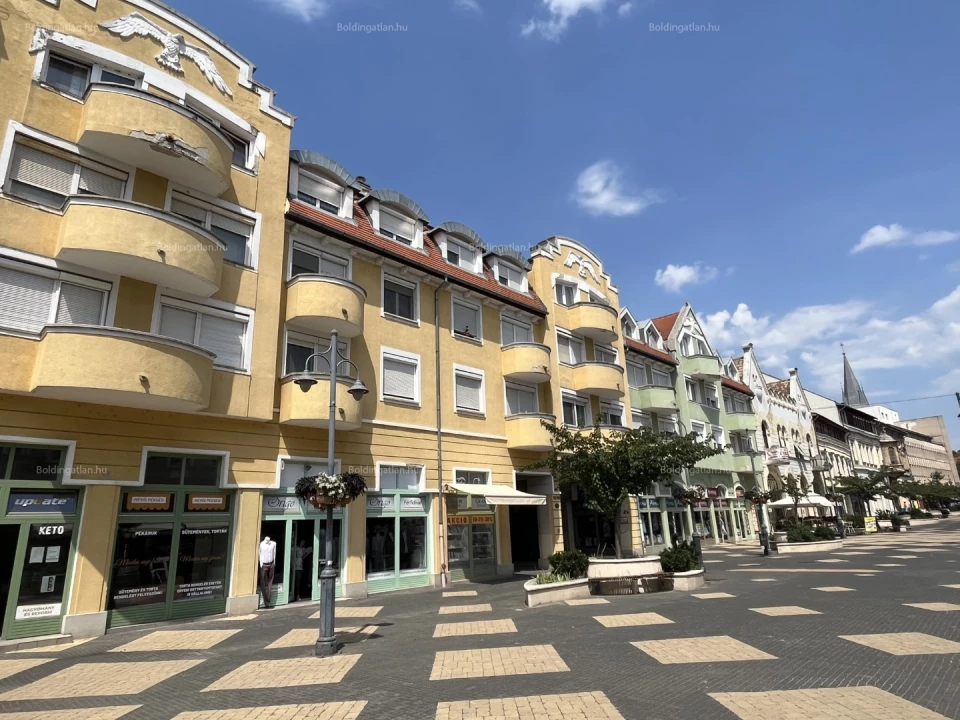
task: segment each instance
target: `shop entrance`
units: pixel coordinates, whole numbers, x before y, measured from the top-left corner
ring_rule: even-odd
[[[292,522],[292,530],[290,540],[291,575],[288,596],[290,602],[297,602],[312,599],[313,591],[311,576],[311,568],[316,560],[313,556],[314,548],[315,520],[297,520]],[[322,556],[325,551],[325,545],[321,542],[318,555]]]
[[[0,525],[0,548],[5,548],[0,554],[0,637],[6,637],[5,630],[7,629],[3,623],[3,614],[2,609],[6,608],[12,582],[16,553],[12,550],[17,548],[20,531],[19,525]]]
[[[511,551],[515,570],[536,570],[540,558],[538,508],[536,506],[510,505],[509,510],[509,516],[511,540]]]

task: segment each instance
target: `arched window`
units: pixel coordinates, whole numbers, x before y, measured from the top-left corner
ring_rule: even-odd
[[[766,421],[762,421],[761,427],[765,450],[769,448],[768,427]]]

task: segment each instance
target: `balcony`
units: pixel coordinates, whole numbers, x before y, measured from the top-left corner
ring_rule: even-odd
[[[596,342],[609,344],[615,342],[618,336],[617,329],[618,320],[616,310],[608,305],[592,302],[579,302],[568,307],[567,323],[568,329],[572,332],[592,339]]]
[[[214,354],[196,346],[173,339],[142,332],[108,327],[80,325],[48,325],[42,331],[33,372],[31,392],[39,396],[62,400],[186,413],[200,410],[209,406]]]
[[[556,417],[548,414],[518,414],[505,417],[506,424],[507,446],[508,450],[520,450],[542,452],[549,451],[552,447],[551,437],[548,431],[542,426],[541,421],[545,421],[556,424]]]
[[[675,393],[672,388],[653,386],[645,386],[640,388],[630,388],[631,405],[632,409],[651,411],[660,414],[669,414],[678,412]]]
[[[143,204],[111,198],[88,196],[70,196],[61,225],[56,257],[60,260],[208,298],[219,289],[225,248],[219,239],[208,231],[180,217]]]
[[[762,466],[759,460],[755,459],[751,462],[751,457],[749,453],[735,453],[731,456],[732,470],[735,472],[745,473],[762,472]]]
[[[217,127],[203,117],[182,105],[137,88],[93,83],[87,90],[81,119],[79,145],[133,167],[138,167],[187,187],[215,196],[221,195],[231,184],[232,143]]]
[[[505,379],[526,383],[539,384],[550,380],[550,348],[545,345],[529,342],[522,342],[508,345],[502,347],[502,363],[503,375]]]
[[[282,424],[328,429],[330,387],[329,380],[316,377],[318,382],[305,393],[293,382],[295,375],[289,375],[281,379],[280,420]],[[353,379],[338,376],[336,383],[336,396],[337,412],[335,422],[337,431],[349,431],[358,429],[361,425],[361,403],[348,394],[348,390],[353,384]]]
[[[694,355],[690,356],[684,356],[682,360],[682,367],[685,372],[693,377],[705,380],[718,380],[722,374],[719,360],[716,356],[708,355]]]
[[[602,399],[615,400],[622,398],[625,393],[624,389],[623,368],[615,364],[599,362],[585,362],[572,366],[574,389],[579,392],[594,395]]]
[[[325,275],[305,274],[296,276],[287,283],[286,321],[291,325],[309,331],[329,333],[335,330],[344,338],[358,337],[362,332],[364,308],[366,293],[364,289],[349,281]]]
[[[757,426],[756,417],[753,413],[745,412],[734,412],[732,413],[727,413],[723,425],[728,431],[737,432],[751,432],[756,430]]]

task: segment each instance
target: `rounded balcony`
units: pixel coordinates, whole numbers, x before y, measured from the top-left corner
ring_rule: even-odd
[[[202,410],[209,405],[213,368],[214,354],[197,346],[173,339],[142,332],[109,327],[81,325],[48,325],[42,330],[32,378],[31,392],[39,396],[62,400],[186,413]]]
[[[757,430],[757,423],[755,414],[744,412],[734,412],[732,413],[727,413],[724,423],[724,427],[729,431],[742,431],[751,432]]]
[[[513,381],[536,384],[550,381],[550,348],[542,344],[530,342],[521,342],[502,346],[502,369],[504,378]]]
[[[655,412],[659,414],[672,414],[678,412],[675,393],[673,388],[669,388],[654,386],[643,387],[630,389],[631,401],[632,408],[640,410]]]
[[[597,342],[608,344],[615,342],[618,337],[617,327],[618,323],[616,310],[611,306],[605,304],[593,302],[580,302],[569,306],[567,316],[568,329],[572,332],[592,339]]]
[[[86,93],[80,127],[79,145],[133,167],[137,167],[213,196],[219,196],[230,186],[233,144],[221,130],[197,113],[179,104],[140,89],[125,86],[93,83]]]
[[[280,422],[285,424],[326,429],[329,423],[329,409],[330,389],[329,380],[315,375],[317,382],[305,392],[294,381],[297,376],[289,375],[281,379]],[[338,431],[357,430],[361,425],[361,402],[354,399],[348,392],[354,381],[350,378],[338,377],[336,383],[336,411],[335,426]]]
[[[721,365],[718,357],[710,355],[695,355],[691,356],[685,356],[682,361],[682,366],[684,371],[691,376],[696,378],[715,381],[722,377]]]
[[[574,389],[580,393],[594,395],[602,399],[614,400],[622,398],[625,394],[624,383],[624,372],[623,368],[615,364],[600,362],[585,362],[573,366]]]
[[[526,414],[509,415],[505,417],[507,441],[507,448],[511,450],[521,450],[543,452],[549,451],[552,447],[551,436],[547,429],[543,427],[542,420],[554,424],[556,423],[556,416],[547,414],[532,413]]]
[[[313,274],[301,274],[287,282],[286,322],[301,329],[329,333],[335,330],[344,338],[358,337],[363,332],[363,317],[366,294],[365,290],[352,282],[335,277]]]
[[[225,248],[222,242],[210,232],[180,217],[143,204],[118,199],[93,196],[70,196],[61,225],[56,256],[59,260],[204,297],[212,296],[219,289]]]

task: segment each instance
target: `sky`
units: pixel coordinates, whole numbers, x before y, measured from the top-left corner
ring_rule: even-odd
[[[960,3],[910,3],[894,0],[815,0],[799,3],[626,0],[168,0],[257,63],[256,79],[277,90],[277,104],[298,116],[292,147],[320,151],[377,187],[398,189],[422,205],[435,223],[456,219],[477,230],[489,245],[528,247],[555,233],[575,238],[596,252],[619,285],[621,302],[638,319],[667,314],[689,300],[719,353],[739,356],[743,343],[752,342],[766,372],[782,377],[795,366],[807,388],[839,399],[842,343],[872,403],[889,403],[904,418],[944,414],[954,447],[960,447],[960,408],[954,396],[920,401],[897,401],[960,392],[960,143],[960,104],[955,75]]]

